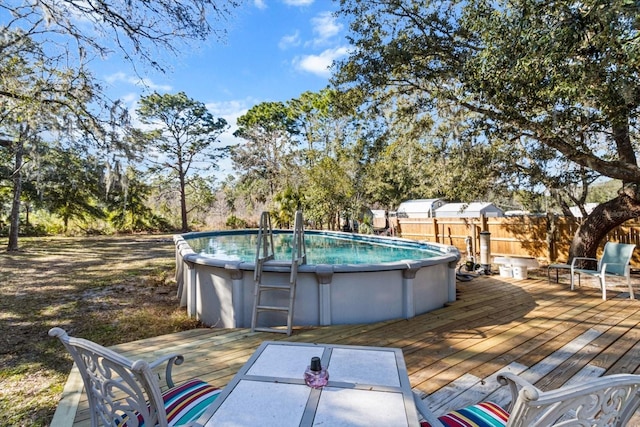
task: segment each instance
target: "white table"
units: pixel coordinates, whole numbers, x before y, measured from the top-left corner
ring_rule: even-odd
[[[382,425],[387,426],[419,426],[418,418],[402,352],[396,348],[390,348],[264,341],[198,422],[207,426],[329,426],[333,427]],[[307,386],[302,377],[313,356],[318,356],[329,371],[329,383],[321,389],[314,389]]]

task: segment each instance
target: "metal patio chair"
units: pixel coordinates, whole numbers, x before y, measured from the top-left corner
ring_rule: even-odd
[[[503,385],[508,385],[511,393],[511,402],[506,410],[489,401],[479,403],[436,417],[419,397],[415,395],[416,406],[424,419],[421,423],[421,427],[447,427],[454,426],[495,427],[499,426],[514,427],[588,426],[610,426],[625,427],[640,405],[640,375],[626,374],[619,374],[600,377],[575,385],[565,386],[551,391],[542,391],[517,375],[510,373],[498,374],[498,381]]]
[[[71,337],[61,328],[55,327],[49,330],[49,336],[57,337],[71,354],[80,372],[88,398],[91,415],[91,426],[125,427],[183,425],[194,422],[222,391],[196,378],[176,387],[172,378],[172,367],[183,362],[183,356],[176,354],[167,355],[149,363],[143,360],[132,361],[116,352],[85,339]],[[169,388],[162,393],[157,374],[153,370],[164,365],[166,383]]]

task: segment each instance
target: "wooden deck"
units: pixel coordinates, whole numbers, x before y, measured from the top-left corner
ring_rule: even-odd
[[[269,333],[251,333],[245,329],[198,329],[119,345],[114,348],[133,358],[140,357],[150,360],[164,353],[177,352],[185,355],[185,364],[175,368],[174,378],[178,381],[198,377],[220,387],[224,386],[246,361],[263,340],[275,340],[397,347],[402,348],[413,388],[426,396],[426,401],[437,414],[451,407],[478,400],[496,390],[495,373],[507,368],[523,376],[544,390],[556,388],[571,380],[617,373],[640,373],[640,300],[630,300],[622,286],[614,288],[622,293],[608,292],[608,301],[603,301],[595,283],[583,278],[583,287],[570,292],[566,276],[559,285],[544,279],[512,280],[493,276],[483,276],[468,282],[458,283],[458,300],[446,307],[408,320],[397,320],[372,324],[306,328],[295,328],[292,336]],[[72,371],[53,425],[88,425],[87,400],[80,392],[82,385],[77,375]],[[640,277],[634,276],[635,289],[639,289]],[[494,393],[493,398],[500,401],[502,396]]]

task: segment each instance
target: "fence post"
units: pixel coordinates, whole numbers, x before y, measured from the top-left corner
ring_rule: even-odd
[[[555,262],[557,257],[556,244],[556,231],[557,225],[555,219],[555,214],[551,213],[547,213],[546,217],[547,243],[547,258],[550,264],[551,263]]]

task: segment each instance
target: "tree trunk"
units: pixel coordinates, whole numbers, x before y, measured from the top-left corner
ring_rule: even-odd
[[[181,232],[185,233],[189,231],[187,214],[186,195],[186,186],[184,173],[180,172],[179,180],[180,184],[180,197],[181,219]]]
[[[22,187],[22,169],[24,150],[24,143],[23,134],[21,134],[15,145],[15,162],[13,176],[13,197],[10,218],[10,222],[9,237],[7,251],[18,251],[19,247],[18,243],[20,218],[20,203]]]
[[[577,230],[570,247],[569,256],[569,264],[574,257],[585,257],[596,258],[598,248],[600,243],[609,231],[630,219],[640,217],[640,204],[638,190],[636,184],[629,184],[620,190],[617,197],[596,207],[590,215],[585,220]]]

